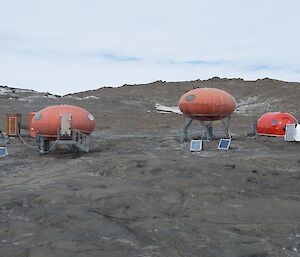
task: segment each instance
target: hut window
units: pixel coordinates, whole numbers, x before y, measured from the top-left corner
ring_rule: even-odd
[[[189,101],[193,101],[195,99],[195,95],[188,95],[187,97],[186,95],[186,100]]]
[[[34,117],[34,120],[38,121],[39,120],[42,118],[42,114],[41,113],[37,113]]]
[[[272,120],[271,124],[274,125],[278,124],[277,123],[277,120]]]
[[[93,115],[89,113],[88,116],[88,118],[90,121],[94,121],[94,119]]]

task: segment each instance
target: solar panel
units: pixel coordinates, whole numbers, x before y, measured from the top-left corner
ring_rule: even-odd
[[[190,151],[194,152],[201,151],[202,149],[203,144],[202,140],[191,140],[190,147]]]
[[[3,157],[8,155],[8,152],[6,147],[0,147],[0,157]]]
[[[231,139],[220,139],[218,147],[218,150],[228,150],[230,146],[231,142]]]

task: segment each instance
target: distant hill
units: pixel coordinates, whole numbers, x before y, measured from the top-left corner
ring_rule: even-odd
[[[227,91],[234,96],[238,103],[238,107],[235,113],[248,116],[257,115],[270,111],[277,111],[290,112],[299,118],[299,105],[300,83],[292,82],[287,82],[266,78],[253,81],[248,81],[238,78],[229,79],[216,77],[206,80],[202,80],[175,82],[156,81],[155,83],[126,85],[117,88],[105,87],[94,90],[90,90],[62,96],[55,95],[48,92],[38,92],[33,90],[27,89],[14,88],[5,86],[0,86],[0,100],[3,99],[11,100],[15,99],[25,104],[24,111],[29,110],[36,106],[34,109],[51,104],[73,104],[98,106],[99,108],[103,105],[107,107],[111,106],[112,109],[133,106],[144,106],[148,108],[155,105],[157,103],[167,105],[177,105],[180,96],[187,91],[199,87],[215,87]],[[18,110],[17,105],[14,109]]]

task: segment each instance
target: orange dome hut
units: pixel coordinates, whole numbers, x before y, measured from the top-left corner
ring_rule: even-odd
[[[179,108],[186,117],[186,122],[183,131],[183,140],[187,140],[187,131],[193,120],[198,120],[204,128],[204,134],[208,139],[212,137],[212,122],[218,120],[222,120],[225,129],[225,133],[230,137],[229,126],[230,116],[234,111],[236,107],[236,102],[233,96],[226,92],[220,89],[214,88],[198,88],[190,91],[181,96],[178,104]],[[227,123],[222,119],[227,118]]]
[[[220,89],[214,88],[197,88],[186,93],[180,98],[179,103],[179,107],[182,112],[188,117],[203,121],[208,121],[219,120],[224,118],[232,114],[236,107],[236,102],[234,98],[228,93]]]
[[[69,115],[71,118],[71,129],[75,129],[87,135],[89,135],[94,130],[96,125],[95,120],[92,114],[91,114],[86,110],[82,108],[77,106],[67,105],[58,105],[54,106],[50,106],[45,108],[41,110],[35,114],[31,121],[31,126],[34,131],[34,133],[50,140],[56,139],[58,130],[61,126],[61,119],[62,115]]]
[[[292,115],[288,113],[274,112],[270,112],[261,116],[257,122],[256,127],[256,133],[259,135],[271,136],[282,137],[285,135],[285,126],[288,124],[296,124],[298,123],[295,117]]]
[[[58,150],[60,145],[67,145],[74,153],[79,150],[89,152],[89,139],[88,135],[92,133],[96,125],[93,115],[86,110],[80,107],[68,105],[58,105],[47,107],[41,110],[34,115],[30,122],[31,135],[36,135],[36,141],[38,144],[38,148],[39,152],[44,154],[56,149]],[[52,141],[52,144],[49,142]]]

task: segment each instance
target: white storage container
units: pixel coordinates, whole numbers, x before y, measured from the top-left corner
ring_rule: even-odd
[[[299,142],[300,140],[300,124],[297,124],[296,128],[295,129],[295,136],[294,140]]]

